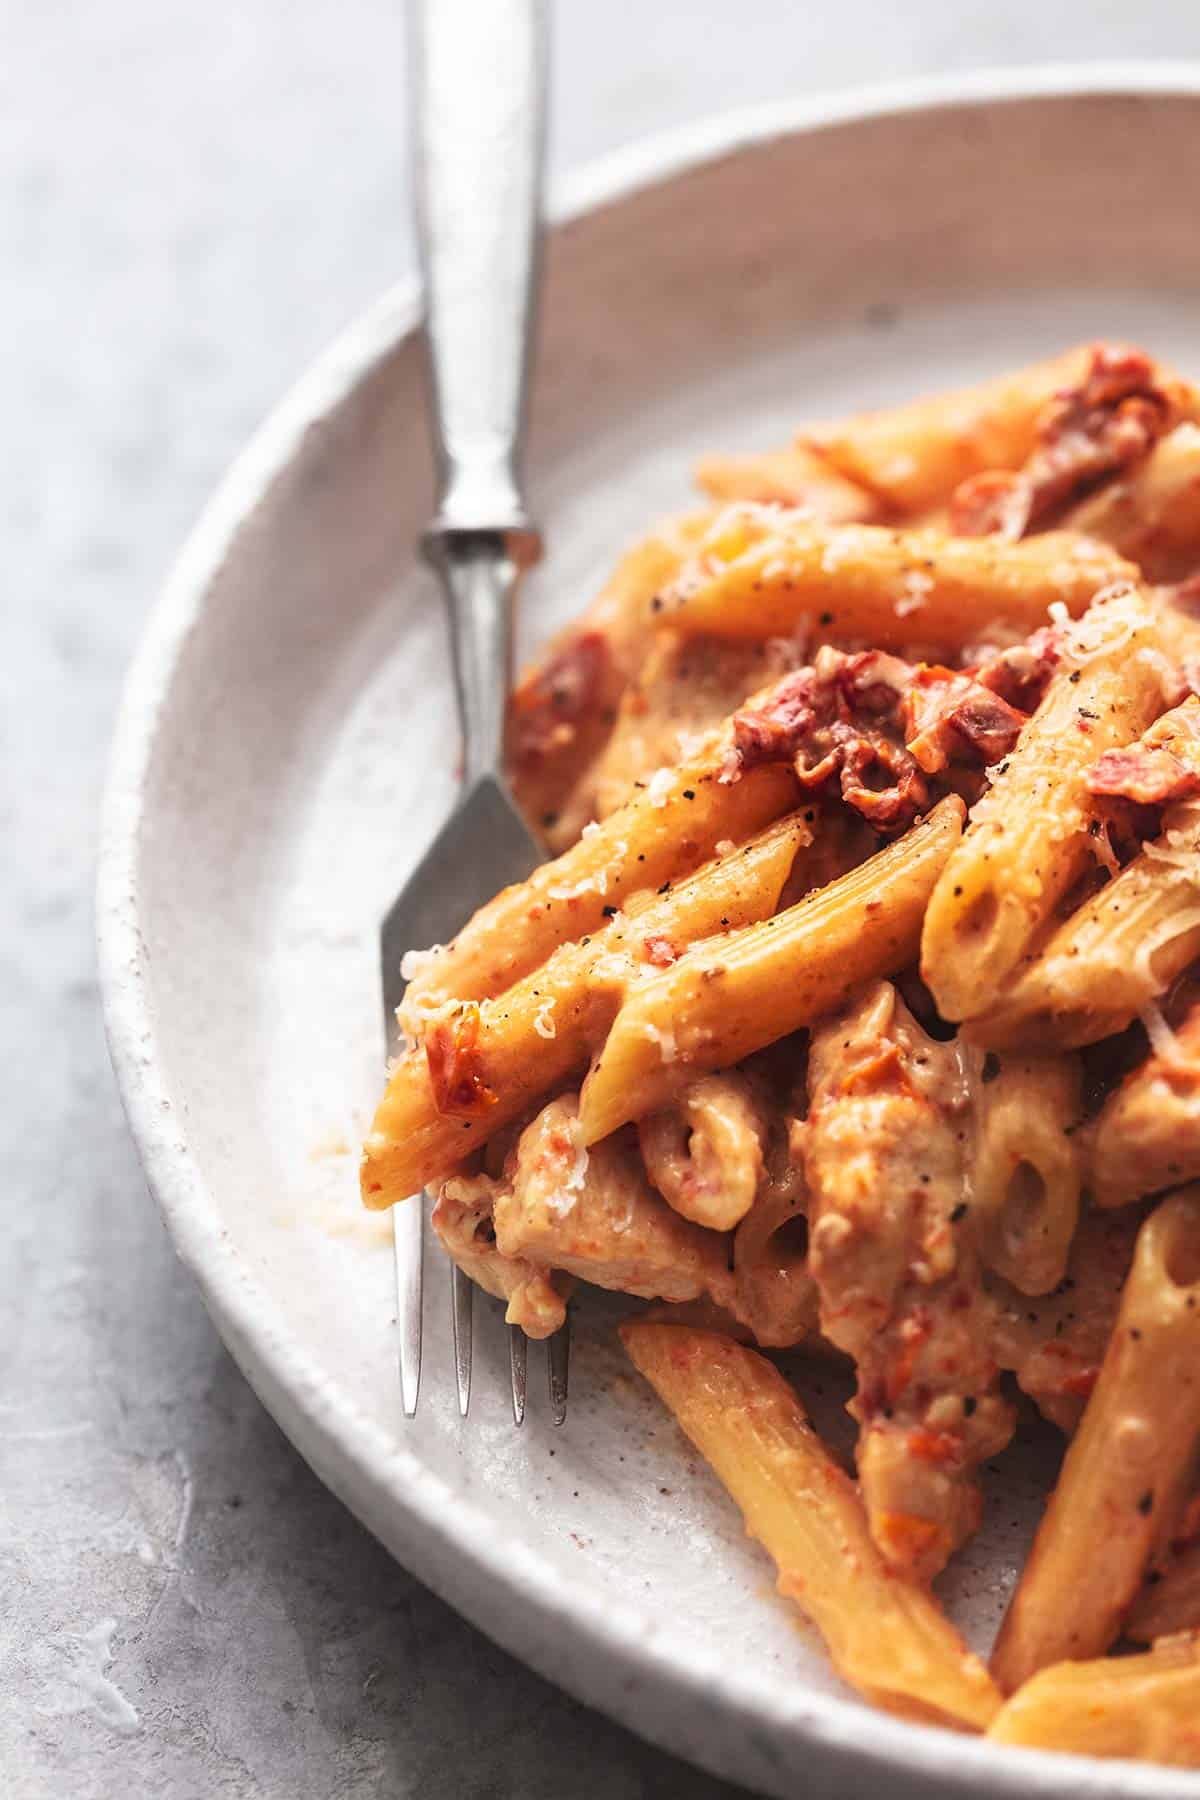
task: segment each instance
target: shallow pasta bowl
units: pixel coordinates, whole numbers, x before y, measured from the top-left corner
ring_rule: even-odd
[[[400,1559],[484,1629],[561,1685],[685,1756],[773,1795],[958,1795],[1178,1796],[1187,1776],[1000,1749],[873,1714],[839,1689],[814,1638],[797,1628],[724,1498],[623,1364],[604,1299],[580,1304],[566,1438],[535,1417],[516,1435],[506,1413],[507,1353],[500,1319],[483,1306],[471,1426],[459,1422],[447,1340],[430,1343],[421,1417],[402,1420],[392,1338],[388,1223],[359,1211],[354,1151],[381,1083],[375,937],[379,916],[452,801],[456,744],[441,618],[411,549],[431,504],[413,295],[398,290],[349,330],[273,416],[232,470],[183,552],[130,677],[110,773],[99,896],[103,976],[114,1063],[152,1187],[222,1334],[265,1403],[318,1472]],[[997,372],[1089,335],[1126,336],[1200,372],[1200,245],[1191,204],[1200,170],[1200,71],[1096,69],[984,77],[756,110],[615,157],[571,184],[551,234],[529,482],[550,547],[525,596],[528,644],[581,607],[620,548],[659,513],[688,505],[687,466],[698,451],[782,444],[798,422]],[[975,1642],[986,1643],[1026,1544],[1056,1450],[1050,1435],[1001,1463],[983,1531],[944,1583],[947,1604]]]

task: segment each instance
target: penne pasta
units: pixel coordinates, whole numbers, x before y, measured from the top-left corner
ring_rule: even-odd
[[[1124,1624],[1124,1635],[1136,1642],[1150,1643],[1183,1631],[1200,1631],[1200,1541],[1194,1540],[1169,1560],[1161,1570],[1151,1570]],[[1200,1701],[1196,1712],[1200,1718]]]
[[[1102,484],[1124,481],[1145,462],[1157,443],[1183,416],[1196,416],[1194,391],[1134,346],[1101,342],[1089,347],[1084,368],[1073,384],[1058,391],[1037,415],[1032,452],[1017,471],[991,470],[965,480],[953,494],[950,507],[951,529],[973,536],[995,532],[1013,539],[1044,527]]]
[[[1178,1767],[1200,1768],[1200,1633],[1191,1633],[1163,1639],[1148,1653],[1112,1660],[1059,1663],[1034,1676],[1003,1707],[986,1733],[993,1742],[1111,1758],[1135,1758]]]
[[[1200,806],[1181,804],[1167,833],[1152,843],[1061,925],[996,1006],[964,1028],[972,1041],[995,1048],[1040,1044],[1066,1049],[1092,1043],[1120,1031],[1147,1009],[1200,954]]]
[[[676,1106],[641,1120],[637,1138],[646,1170],[655,1187],[679,1215],[716,1231],[732,1230],[750,1211],[764,1175],[768,1125],[765,1110],[748,1077],[740,1072],[702,1077],[683,1091]]]
[[[1200,1442],[1200,1189],[1187,1189],[1160,1204],[1141,1229],[1108,1352],[1002,1626],[991,1669],[1003,1691],[1012,1693],[1040,1669],[1061,1661],[1099,1656],[1113,1642],[1136,1596],[1153,1552],[1180,1509]]]
[[[1089,349],[1084,345],[1057,357],[971,387],[802,431],[799,442],[817,449],[838,471],[872,490],[902,512],[917,512],[946,501],[960,481],[985,470],[1018,468],[1035,448],[1037,419],[1044,405],[1061,389],[1079,381],[1087,366]]]
[[[999,1700],[980,1661],[970,1653],[928,1592],[889,1573],[873,1543],[853,1485],[815,1435],[793,1390],[766,1359],[724,1337],[679,1326],[629,1322],[620,1329],[626,1350],[740,1507],[748,1529],[777,1564],[779,1592],[793,1600],[821,1631],[840,1676],[874,1703],[902,1716],[978,1730],[987,1727]]]
[[[928,530],[898,530],[872,525],[823,526],[801,512],[739,505],[718,516],[671,584],[655,597],[656,621],[683,632],[740,640],[790,636],[803,624],[816,625],[823,634],[897,650],[915,642],[952,650],[982,638],[999,622],[1028,634],[1046,623],[1051,602],[1080,615],[1100,592],[1118,580],[1136,580],[1137,570],[1108,547],[1070,533],[1046,533],[1015,544],[996,538],[958,538]]]
[[[1063,525],[1111,545],[1122,556],[1139,564],[1145,581],[1165,584],[1181,580],[1200,566],[1200,426],[1186,421],[1168,433],[1126,478],[1109,483],[1078,505],[1064,518]]]
[[[487,902],[448,944],[406,954],[399,1055],[362,1150],[361,1197],[378,1209],[430,1188],[433,1230],[456,1269],[501,1301],[514,1338],[554,1339],[552,1393],[560,1416],[569,1303],[586,1316],[584,1284],[641,1298],[653,1311],[620,1327],[629,1354],[730,1493],[848,1684],[894,1714],[1021,1744],[1200,1767],[1200,392],[1138,346],[1101,340],[973,388],[805,430],[788,449],[702,459],[695,473],[708,504],[661,526],[625,555],[582,619],[555,639],[512,694],[506,756],[515,794],[555,859]],[[1046,1463],[1018,1389],[1064,1437],[1067,1450],[986,1670],[941,1613],[930,1586],[1006,1490],[997,1458],[1015,1435]],[[857,1485],[813,1433],[796,1393],[758,1350],[796,1347],[852,1381]],[[1007,1552],[981,1541],[968,1582],[1007,1579]],[[1121,1633],[1150,1650],[1104,1660]]]
[[[1160,1043],[1108,1098],[1087,1135],[1087,1184],[1097,1206],[1120,1207],[1147,1195],[1200,1178],[1200,1005],[1195,1005],[1174,1034],[1163,1024]]]
[[[476,1147],[584,1066],[592,1046],[602,1036],[634,971],[654,964],[646,959],[718,930],[771,915],[798,851],[810,839],[805,821],[795,816],[777,823],[737,852],[710,863],[666,894],[654,898],[633,917],[615,916],[603,930],[560,948],[541,967],[495,1000],[452,1002],[443,1013],[427,1021],[425,1042],[408,1050],[394,1066],[363,1149],[360,1179],[365,1205],[387,1207],[454,1171]]]
[[[534,829],[542,833],[553,850],[565,847],[575,833],[562,837],[558,813],[571,787],[608,738],[625,685],[636,676],[646,653],[645,611],[656,592],[672,578],[716,514],[710,508],[667,522],[625,553],[603,589],[582,616],[557,634],[534,665],[522,674],[509,699],[507,723],[507,763],[514,794]]]
[[[1081,1168],[1072,1133],[1081,1113],[1081,1072],[1076,1060],[1069,1057],[1025,1055],[985,1061],[977,1102],[975,1143],[970,1161],[970,1219],[983,1263],[1027,1296],[1048,1294],[1064,1278],[1079,1216]]]
[[[572,791],[563,809],[574,813],[583,831],[588,820],[604,821],[616,809],[637,797],[655,777],[646,772],[694,764],[707,736],[718,731],[743,702],[802,659],[800,641],[785,646],[776,641],[735,643],[706,637],[686,637],[665,629],[657,631],[640,672],[625,690],[610,739]]]
[[[1200,954],[1200,802],[1186,798],[1166,807],[1160,834],[1065,920],[1024,967],[998,1004],[966,1027],[966,1034],[975,1041],[998,1048],[1021,1044],[1067,1048],[1090,1043],[1121,1030],[1156,1001]],[[1185,793],[1200,780],[1200,699],[1192,697],[1153,724],[1135,749],[1102,759],[1099,768],[1118,759],[1129,767],[1126,778],[1133,793],[1152,799],[1172,782]]]
[[[790,771],[778,765],[753,770],[734,783],[720,781],[721,751],[716,745],[691,761],[652,777],[632,800],[553,861],[536,868],[526,881],[509,887],[480,909],[448,945],[421,956],[405,993],[401,1021],[409,1036],[420,1036],[424,1015],[451,1000],[486,999],[501,993],[544,962],[559,945],[602,930],[606,919],[631,895],[689,875],[724,841],[741,842],[794,805],[798,789]]]
[[[663,974],[628,993],[582,1089],[580,1119],[585,1142],[592,1143],[623,1124],[665,1107],[698,1075],[730,1065],[841,1005],[855,986],[875,975],[894,973],[913,956],[928,895],[960,835],[965,808],[951,795],[905,836],[858,867],[759,926],[726,935],[683,956]]]
[[[798,444],[780,450],[743,456],[706,456],[694,467],[695,483],[713,500],[721,503],[744,502],[802,508],[813,517],[833,524],[871,520],[880,514],[879,498],[843,475],[816,452]]]
[[[1065,634],[1062,656],[1044,700],[995,776],[931,896],[922,934],[921,970],[944,1019],[967,1020],[995,1008],[1004,987],[1063,896],[1093,859],[1090,825],[1098,819],[1096,802],[1087,785],[1087,773],[1104,751],[1131,743],[1163,708],[1162,676],[1153,618],[1142,593],[1120,588],[1097,603],[1086,620]]]

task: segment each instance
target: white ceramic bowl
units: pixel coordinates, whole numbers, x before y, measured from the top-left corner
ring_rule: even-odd
[[[875,1715],[839,1689],[813,1636],[796,1628],[724,1497],[621,1363],[604,1299],[579,1307],[569,1426],[556,1436],[536,1404],[522,1434],[507,1421],[502,1330],[484,1303],[471,1424],[456,1418],[443,1319],[434,1317],[419,1420],[402,1422],[395,1373],[386,1222],[359,1213],[352,1153],[381,1082],[375,922],[452,798],[455,732],[438,604],[411,551],[431,499],[412,293],[389,295],[307,375],[237,463],[183,552],[128,683],[108,793],[98,907],[112,1055],[150,1181],[220,1330],[263,1400],[319,1473],[401,1560],[488,1632],[555,1681],[677,1752],[774,1795],[1008,1795],[1165,1796],[1198,1789],[1179,1774],[999,1750]],[[527,594],[529,642],[584,603],[613,555],[655,515],[685,503],[692,454],[783,442],[795,422],[988,374],[1092,334],[1133,337],[1199,371],[1200,72],[1095,69],[978,78],[751,112],[618,156],[574,182],[551,236],[528,482],[550,549]],[[951,1609],[980,1644],[997,1621],[1055,1452],[1050,1436],[1002,1461],[984,1529],[944,1586]],[[806,1394],[836,1424],[837,1395]]]

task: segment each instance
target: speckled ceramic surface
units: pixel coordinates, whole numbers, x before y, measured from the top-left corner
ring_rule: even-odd
[[[151,1183],[222,1332],[266,1403],[322,1476],[398,1556],[486,1630],[566,1687],[684,1755],[773,1795],[1011,1795],[1166,1796],[1196,1790],[1180,1775],[1010,1753],[874,1715],[838,1688],[815,1641],[772,1596],[769,1569],[714,1484],[623,1365],[603,1297],[578,1306],[569,1426],[554,1434],[536,1400],[522,1434],[507,1421],[503,1332],[490,1305],[480,1305],[473,1417],[464,1428],[454,1408],[436,1252],[430,1251],[433,1323],[419,1420],[403,1423],[395,1377],[387,1224],[358,1210],[354,1152],[381,1080],[375,924],[452,797],[455,738],[441,616],[410,546],[429,509],[429,476],[411,295],[390,295],[308,376],[234,469],[182,555],[129,684],[110,783],[100,897],[102,955],[113,1056]],[[614,160],[577,183],[551,239],[529,484],[550,548],[525,597],[527,644],[581,606],[617,550],[656,514],[688,503],[688,462],[697,451],[783,442],[794,422],[993,372],[1091,333],[1134,337],[1200,370],[1200,242],[1192,205],[1200,169],[1200,77],[1090,71],[1086,77],[1006,78],[746,115]],[[997,1465],[985,1527],[943,1587],[954,1616],[981,1646],[996,1623],[1056,1453],[1050,1435]],[[824,1376],[800,1370],[800,1385],[822,1422],[838,1430],[840,1396]]]

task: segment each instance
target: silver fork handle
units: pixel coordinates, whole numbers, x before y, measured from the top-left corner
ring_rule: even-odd
[[[414,180],[438,479],[437,509],[430,533],[440,540],[463,532],[502,533],[519,562],[537,550],[520,491],[520,467],[537,273],[545,108],[546,24],[544,0],[410,0]]]

